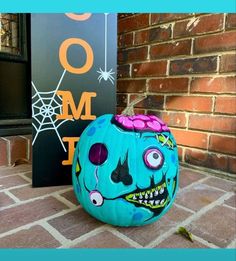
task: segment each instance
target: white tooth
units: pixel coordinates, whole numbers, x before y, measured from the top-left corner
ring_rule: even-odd
[[[152,199],[153,197],[153,193],[151,191],[149,198]]]
[[[148,194],[146,192],[145,197],[145,199],[148,199]]]
[[[142,200],[139,200],[139,203],[142,204]]]
[[[158,196],[158,190],[155,190],[154,195],[154,196]]]
[[[144,203],[147,204],[147,200],[144,200]]]
[[[162,205],[165,201],[165,199],[162,199],[160,203]]]
[[[133,200],[136,200],[137,199],[135,195],[133,196]]]
[[[160,201],[161,200],[156,200],[155,203],[155,205],[158,205]]]
[[[164,191],[164,188],[162,187],[159,192],[161,195]]]
[[[149,203],[149,204],[153,205],[154,204],[154,200],[150,200]]]
[[[143,197],[141,193],[139,195],[139,199],[142,199]]]

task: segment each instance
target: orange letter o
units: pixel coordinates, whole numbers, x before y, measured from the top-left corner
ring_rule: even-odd
[[[85,41],[79,38],[68,38],[70,39],[66,39],[61,45],[59,51],[59,57],[61,64],[64,68],[66,70],[70,72],[71,73],[77,74],[81,74],[85,73],[90,70],[91,66],[92,68],[94,58],[93,53],[93,51],[90,45]],[[79,45],[83,47],[86,53],[87,57],[85,64],[81,67],[77,68],[72,66],[68,63],[67,56],[67,51],[70,46],[72,45],[75,44]]]
[[[65,15],[74,20],[79,21],[84,21],[88,19],[89,19],[92,14],[90,13],[85,13],[81,15],[77,15],[73,13],[66,13]]]

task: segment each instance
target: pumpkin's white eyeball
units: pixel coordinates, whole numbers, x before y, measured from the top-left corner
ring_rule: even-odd
[[[89,197],[90,195],[90,200],[93,205],[97,206],[101,206],[103,204],[104,200],[104,199],[101,194],[102,193],[100,193],[97,191],[91,191]]]
[[[161,152],[157,149],[153,148],[155,149],[148,149],[144,154],[144,161],[147,167],[152,169],[156,169],[160,168],[163,164],[163,156]]]

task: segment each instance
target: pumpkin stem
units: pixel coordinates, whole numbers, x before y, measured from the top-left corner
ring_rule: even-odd
[[[143,100],[147,97],[147,93],[142,93],[144,94],[140,95],[130,103],[129,104],[122,112],[122,114],[129,116],[136,114],[134,112],[134,106],[138,103]]]

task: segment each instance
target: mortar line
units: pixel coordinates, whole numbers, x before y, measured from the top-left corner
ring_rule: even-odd
[[[106,230],[103,228],[107,226],[105,225],[103,225],[99,227],[94,229],[91,231],[82,235],[75,239],[70,241],[70,242],[67,243],[60,247],[58,248],[70,248],[77,244],[86,240],[92,237],[93,236],[95,236],[100,233]]]
[[[193,239],[194,239],[199,242],[209,247],[210,248],[217,249],[221,248],[215,245],[216,244],[211,243],[206,240],[203,239],[203,238],[196,236],[198,235],[193,235]]]
[[[23,174],[18,174],[19,176],[23,178],[23,179],[27,181],[31,184],[32,184],[32,180],[33,179],[29,178]]]
[[[31,228],[31,227],[36,225],[40,225],[40,223],[46,221],[46,222],[56,218],[67,214],[80,208],[80,206],[74,209],[68,209],[60,211],[60,212],[50,216],[34,221],[28,224],[23,225],[16,228],[14,228],[5,232],[1,233],[0,234],[0,238],[11,235],[18,232],[22,230]]]
[[[204,207],[197,212],[193,215],[192,215],[180,223],[176,226],[172,228],[165,233],[158,237],[146,246],[146,248],[151,248],[159,244],[172,234],[177,231],[177,230],[180,226],[184,227],[199,218],[210,210],[214,208],[216,206],[221,204],[235,193],[231,192],[227,192],[229,193],[226,193],[215,201],[208,205]]]
[[[3,137],[0,137],[7,142],[7,147],[6,145],[7,149],[7,158],[8,166],[12,165],[11,164],[11,160],[10,145],[10,140],[7,139]]]
[[[45,221],[43,221],[39,224],[48,232],[62,245],[69,243],[72,240],[70,240],[65,237],[56,229],[47,222]]]
[[[30,171],[15,173],[16,174],[11,174],[3,176],[0,176],[0,180],[4,178],[5,178],[18,175],[22,175],[27,174],[32,172],[31,169]]]
[[[3,192],[8,191],[14,189],[16,189],[28,186],[30,184],[28,183],[26,184],[21,185],[10,187],[11,188],[0,189],[0,192]]]
[[[66,188],[68,189],[64,189],[43,195],[38,197],[32,198],[25,200],[20,200],[19,203],[13,204],[12,205],[1,208],[0,209],[1,211],[7,209],[14,207],[15,207],[26,204],[26,203],[35,202],[33,201],[44,199],[51,196],[57,195],[57,193],[63,193],[67,192],[71,190],[70,188]],[[8,191],[10,192],[12,191],[6,190],[4,192]],[[1,190],[0,192],[2,192]]]
[[[20,201],[16,196],[9,191],[5,191],[4,193],[9,196],[9,197],[15,201],[15,203],[19,203]],[[13,204],[9,206],[15,205]],[[0,210],[2,210],[1,207]]]
[[[56,194],[52,196],[57,199],[57,200],[61,202],[70,208],[73,208],[78,206],[74,204],[70,201],[58,194]]]
[[[193,214],[197,213],[196,212],[188,208],[181,205],[179,205],[179,204],[174,202],[174,205],[178,206],[177,207],[182,209],[188,212],[191,212]]]
[[[232,241],[229,245],[228,244],[226,248],[236,248],[236,237],[233,241],[232,239]]]
[[[142,248],[144,247],[137,242],[133,240],[121,232],[118,231],[118,230],[111,228],[113,227],[108,227],[107,230],[108,231],[110,232],[121,239],[126,242],[132,246],[136,248]]]

